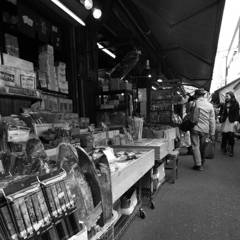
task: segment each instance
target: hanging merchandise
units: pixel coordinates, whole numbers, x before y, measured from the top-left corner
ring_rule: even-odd
[[[14,239],[25,239],[25,238],[37,235],[37,233],[45,229],[50,226],[51,222],[51,218],[39,184],[36,177],[24,177],[20,179],[8,179],[8,183],[3,184],[1,181],[2,188],[2,192],[0,198],[2,203],[0,211],[1,211],[5,220],[2,224],[6,224],[5,228],[8,230],[6,234],[11,237],[6,239],[16,240]],[[12,218],[13,215],[16,218]]]

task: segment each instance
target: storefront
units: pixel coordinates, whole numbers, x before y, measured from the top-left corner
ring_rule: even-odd
[[[153,197],[163,182],[167,180],[172,182],[176,181],[178,157],[177,140],[179,133],[177,126],[182,115],[185,95],[184,84],[209,87],[212,59],[216,45],[217,34],[208,46],[204,41],[205,54],[210,45],[214,44],[214,48],[204,60],[198,47],[195,52],[186,48],[188,41],[184,41],[181,28],[177,30],[176,39],[182,40],[185,46],[174,46],[168,27],[159,24],[163,35],[161,40],[153,22],[159,20],[152,18],[151,12],[156,10],[153,2],[147,6],[143,0],[141,4],[136,1],[92,1],[42,0],[38,1],[24,0],[1,0],[0,5],[1,20],[0,25],[0,149],[0,239],[70,239],[117,239],[136,214],[145,218],[142,202],[142,195],[147,196],[152,210],[155,207]],[[210,9],[210,13],[217,17],[216,23],[211,17],[211,26],[218,32],[224,1],[210,5],[192,9],[191,4],[185,10],[185,15],[173,4],[172,14],[184,22]],[[167,2],[162,0],[161,7],[170,10]],[[193,50],[197,45],[195,36],[190,46]],[[206,27],[206,33],[210,33],[210,28]],[[199,66],[202,71],[195,71]],[[195,14],[189,15],[187,10]]]

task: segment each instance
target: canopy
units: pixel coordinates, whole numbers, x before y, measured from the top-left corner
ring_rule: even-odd
[[[203,87],[208,90],[211,82],[220,29],[225,0],[157,0],[136,0],[128,1],[120,0],[118,1],[133,13],[135,7],[135,12],[139,12],[145,22],[145,26],[139,25],[141,30],[146,38],[158,45],[158,53],[162,60],[162,70],[168,74],[171,78],[179,78],[185,83],[191,84],[199,87]],[[140,17],[135,14],[135,20],[138,21]]]

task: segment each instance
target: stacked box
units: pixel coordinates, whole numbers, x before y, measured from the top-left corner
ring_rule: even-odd
[[[4,54],[3,52],[3,64],[10,67],[19,68],[19,69],[31,72],[34,72],[34,67],[33,63],[17,57],[9,55],[10,54]]]
[[[14,36],[7,33],[4,34],[5,42],[5,48],[7,53],[13,56],[19,57],[19,48],[18,41],[17,37]]]
[[[38,83],[41,88],[47,88],[47,77],[46,72],[38,71],[37,73],[38,79]]]
[[[55,69],[56,71],[56,76],[58,84],[59,90],[59,91],[63,93],[68,94],[69,90],[68,92],[68,83],[66,79],[66,64],[63,62],[59,62]]]
[[[42,94],[41,98],[42,96],[41,109],[44,110],[54,112],[58,112],[59,108],[58,110],[58,98],[53,96]]]
[[[7,86],[20,86],[19,76],[19,72],[18,69],[10,66],[0,65],[0,80],[4,81],[4,84]]]
[[[27,89],[36,89],[36,76],[35,72],[29,72],[21,70],[20,71],[20,79],[21,87]]]
[[[71,99],[61,98],[59,98],[58,101],[59,112],[67,113],[71,113],[73,110],[73,103]]]
[[[45,45],[40,49],[39,58],[39,71],[42,72],[46,73],[47,85],[49,90],[56,91],[58,91],[58,86],[56,78],[56,74],[54,64],[54,50],[52,46],[50,45]]]

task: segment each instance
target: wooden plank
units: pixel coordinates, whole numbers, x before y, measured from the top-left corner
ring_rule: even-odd
[[[111,175],[112,183],[112,193],[113,203],[115,202],[128,190],[140,179],[154,166],[154,150],[148,149],[134,148],[133,147],[131,151],[140,151],[144,153],[141,156],[135,160],[131,160],[128,165],[124,168],[112,173]],[[114,148],[115,150],[120,151],[125,151],[130,149],[122,147],[120,148]]]

